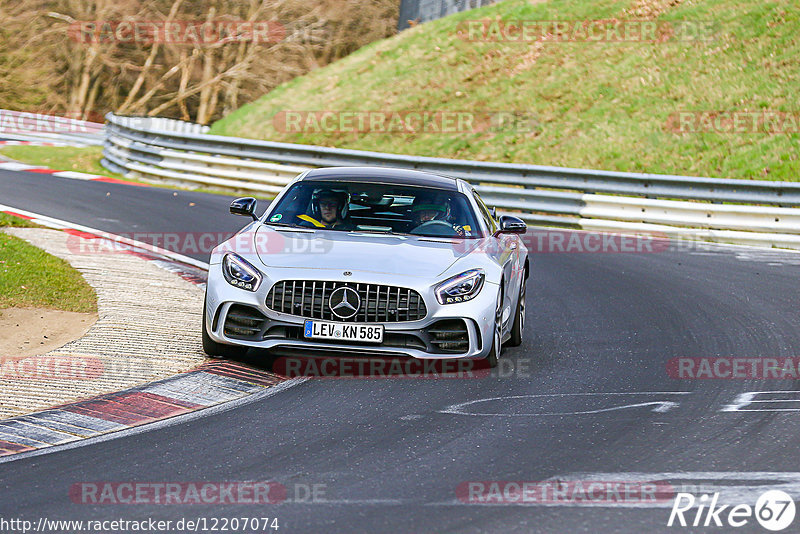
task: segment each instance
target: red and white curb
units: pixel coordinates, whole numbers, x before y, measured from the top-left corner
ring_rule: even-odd
[[[110,439],[132,429],[170,419],[177,420],[194,412],[231,406],[266,393],[294,385],[304,380],[290,379],[236,362],[210,361],[193,370],[127,390],[100,395],[86,400],[0,421],[0,457],[11,456],[0,461],[39,453],[43,448],[80,446],[106,437]],[[26,219],[43,226],[60,230],[85,238],[107,239],[128,244],[132,247],[128,252],[144,258],[198,285],[204,285],[207,264],[158,247],[36,213],[0,205],[0,212]]]
[[[31,165],[14,161],[0,162],[0,170],[18,171],[31,172],[39,174],[47,174],[58,177],[72,179],[110,183],[116,183],[147,187],[150,185],[131,181],[94,174],[72,171],[62,171],[51,169],[46,167]]]
[[[0,141],[0,146],[51,146],[55,147],[68,146],[75,146],[68,143],[52,142],[28,141],[8,140]]]
[[[284,382],[286,378],[238,363],[221,361],[211,361],[191,371],[131,389],[102,395],[86,400],[0,421],[0,457],[35,451],[55,446],[63,445],[141,426],[242,399]]]

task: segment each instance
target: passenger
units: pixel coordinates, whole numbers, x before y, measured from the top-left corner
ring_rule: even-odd
[[[431,223],[438,221],[451,227],[458,236],[465,236],[465,230],[461,225],[453,224],[449,199],[435,196],[416,196],[413,202],[411,210],[412,221],[410,233],[426,233],[422,227],[427,224],[431,229],[432,232],[436,233]]]

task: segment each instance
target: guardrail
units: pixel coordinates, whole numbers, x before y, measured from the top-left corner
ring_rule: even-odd
[[[400,5],[398,21],[398,32],[410,27],[411,23],[422,23],[444,17],[451,14],[468,10],[492,4],[499,0],[402,0]]]
[[[207,127],[169,119],[125,117],[108,114],[103,164],[111,170],[124,175],[179,182],[251,194],[274,195],[292,178],[310,167],[375,165],[425,170],[462,178],[474,184],[486,202],[502,212],[515,214],[532,224],[564,226],[616,232],[655,232],[673,237],[800,249],[800,183],[740,180],[587,170],[522,164],[497,163],[391,154],[264,141],[207,134]]]

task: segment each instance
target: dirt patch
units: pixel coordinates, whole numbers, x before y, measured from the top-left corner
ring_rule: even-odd
[[[67,343],[83,336],[97,320],[97,314],[91,313],[82,313],[36,308],[9,308],[0,310],[0,359],[18,359],[42,354],[61,347]]]
[[[684,0],[636,0],[631,7],[624,10],[626,16],[636,19],[642,19],[651,20],[656,18],[671,8],[676,7],[681,4]]]

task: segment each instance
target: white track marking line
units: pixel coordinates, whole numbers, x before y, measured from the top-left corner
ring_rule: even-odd
[[[43,215],[6,205],[0,204],[0,211],[9,211],[30,217],[39,224],[61,230],[68,228],[92,234],[121,243],[145,250],[176,261],[208,271],[209,264],[178,253],[174,252],[143,242],[134,240],[89,227]]]
[[[663,413],[678,406],[678,403],[670,401],[652,401],[584,411],[566,412],[518,413],[477,413],[465,411],[467,407],[478,403],[524,399],[563,397],[598,396],[653,395],[687,395],[692,392],[611,392],[607,393],[570,393],[548,394],[521,395],[494,397],[473,400],[449,406],[443,410],[439,410],[437,413],[452,415],[485,416],[500,417],[527,417],[550,416],[579,415],[594,414],[632,408],[648,406],[656,406],[652,411],[659,413]]]
[[[53,176],[72,179],[85,180],[93,180],[99,178],[107,178],[102,175],[92,174],[74,171],[59,171],[52,174]]]
[[[2,162],[0,165],[0,170],[23,171],[36,168],[40,168],[42,167],[31,165],[25,164],[17,162]]]

